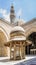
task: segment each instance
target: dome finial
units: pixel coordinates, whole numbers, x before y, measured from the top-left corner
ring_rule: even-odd
[[[20,15],[19,18],[20,20]]]

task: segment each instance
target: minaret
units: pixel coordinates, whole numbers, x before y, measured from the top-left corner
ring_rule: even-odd
[[[11,24],[14,23],[15,19],[15,12],[13,4],[12,5],[10,11],[10,20]]]

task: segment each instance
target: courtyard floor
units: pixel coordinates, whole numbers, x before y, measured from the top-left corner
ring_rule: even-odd
[[[36,56],[35,56],[30,55],[26,56],[26,58],[22,60],[12,61],[11,62],[9,57],[0,57],[0,65],[36,65]]]

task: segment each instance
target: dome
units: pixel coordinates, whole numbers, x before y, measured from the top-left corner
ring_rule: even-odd
[[[14,28],[13,26],[11,33],[17,31],[25,32],[25,30],[20,26],[15,26]]]
[[[11,32],[10,35],[10,39],[15,40],[19,40],[22,39],[20,40],[24,39],[25,41],[25,30],[20,26],[16,26],[14,27],[13,27]]]

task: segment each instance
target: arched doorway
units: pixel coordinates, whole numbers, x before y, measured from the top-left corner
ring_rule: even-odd
[[[8,40],[7,39],[4,33],[2,33],[4,32],[0,30],[0,57],[5,56],[7,56],[7,48],[4,46],[4,42]]]
[[[34,32],[32,33],[28,36],[28,38],[31,42],[32,40],[32,44],[26,47],[26,54],[31,54],[30,50],[32,49],[36,49],[36,32]]]

